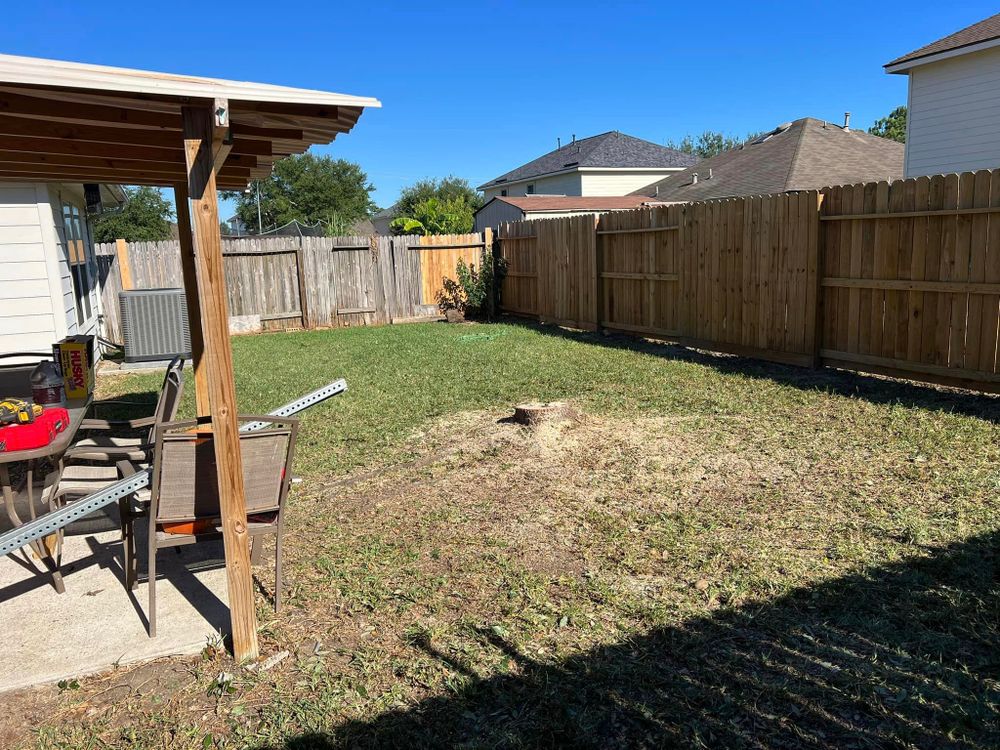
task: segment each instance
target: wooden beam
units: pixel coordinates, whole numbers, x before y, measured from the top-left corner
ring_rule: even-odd
[[[231,618],[234,655],[238,662],[258,656],[257,627],[250,563],[250,553],[231,346],[228,328],[228,308],[223,265],[215,175],[213,169],[214,111],[208,107],[184,107],[182,111],[185,152],[188,168],[188,185],[197,255],[196,261],[201,310],[210,407],[216,459]]]
[[[109,158],[97,156],[85,156],[74,154],[50,154],[0,150],[0,162],[11,164],[26,164],[46,166],[61,166],[65,167],[134,170],[157,170],[167,166],[185,171],[183,159],[173,162],[151,162],[140,159],[118,158]],[[251,170],[259,168],[257,156],[230,154],[226,161],[226,166]],[[265,168],[271,168],[266,163]]]
[[[129,256],[128,247],[126,240],[120,238],[116,240],[116,255],[118,262],[118,267],[122,290],[126,291],[134,289]]]
[[[114,127],[145,128],[180,131],[181,127],[181,118],[179,113],[163,113],[117,106],[98,105],[87,103],[73,103],[68,107],[66,101],[14,93],[0,92],[0,114],[29,116],[35,119],[47,119],[70,124],[90,124]]]
[[[177,135],[172,132],[137,128],[82,125],[0,115],[0,135],[115,144],[130,146],[145,146],[157,148],[169,148],[176,147]],[[271,142],[251,139],[234,139],[233,152],[257,155],[270,155],[272,151]],[[4,138],[3,145],[9,149]]]
[[[838,277],[825,277],[820,280],[823,287],[868,289],[902,291],[917,291],[926,292],[993,295],[1000,295],[1000,284],[994,283],[972,282],[931,281],[902,279],[873,279]]]
[[[23,137],[4,137],[0,145],[4,150],[36,154],[57,154],[137,160],[149,162],[179,163],[184,164],[184,149],[156,147],[135,146],[68,140],[53,138]]]
[[[830,215],[824,215],[820,217],[822,221],[876,220],[930,217],[939,217],[973,215],[1000,213],[1000,206],[994,207],[981,207],[946,209],[923,211],[908,211],[877,213]]]
[[[210,416],[210,405],[207,374],[204,358],[204,339],[202,329],[202,319],[196,260],[188,199],[187,184],[176,184],[174,188],[175,202],[180,249],[181,266],[187,304],[192,354],[192,363],[195,377],[197,417]]]
[[[154,180],[159,179],[165,184],[172,184],[185,177],[185,170],[178,168],[169,168],[165,164],[158,168],[142,168],[142,164],[135,168],[128,169],[116,168],[82,167],[51,165],[35,165],[20,163],[10,163],[0,162],[0,173],[19,176],[29,180],[33,175],[53,177],[64,176],[68,181],[115,182],[129,184],[133,178]],[[254,170],[243,167],[229,167],[228,165],[219,170],[220,176],[246,182],[250,180]]]

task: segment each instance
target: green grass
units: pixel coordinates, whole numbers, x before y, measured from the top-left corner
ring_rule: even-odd
[[[694,353],[666,346],[523,325],[453,326],[431,324],[234,338],[240,411],[262,412],[336,377],[346,377],[351,390],[306,414],[295,469],[307,479],[293,494],[288,512],[289,606],[276,617],[259,597],[263,652],[287,649],[293,655],[266,676],[242,670],[218,653],[167,663],[184,676],[160,687],[161,664],[81,680],[81,689],[48,695],[50,720],[28,742],[44,747],[377,747],[690,746],[995,747],[1000,739],[996,648],[1000,610],[995,554],[1000,521],[998,399],[834,372],[817,372]],[[496,421],[517,401],[569,399],[583,416],[560,431],[531,433]],[[160,375],[103,377],[102,395],[156,390]],[[234,674],[234,693],[212,692],[221,671]],[[384,472],[350,485],[336,481],[375,468]],[[114,684],[150,684],[158,687],[121,693]]]

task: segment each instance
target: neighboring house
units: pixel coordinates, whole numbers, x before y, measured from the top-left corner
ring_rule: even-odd
[[[782,125],[736,148],[701,161],[697,165],[632,193],[664,203],[683,202],[748,195],[758,195],[820,188],[833,185],[902,178],[903,172],[904,144],[813,118],[803,118]]]
[[[396,213],[399,208],[395,204],[378,212],[371,217],[371,222],[374,228],[374,232],[383,236],[392,234],[391,227],[391,223],[396,217]]]
[[[233,215],[223,223],[227,224],[230,236],[240,237],[248,234],[248,226],[240,219],[238,215]]]
[[[496,197],[514,197],[528,195],[596,196],[623,196],[643,186],[697,163],[696,156],[614,131],[569,143],[479,186],[487,202]]]
[[[613,210],[635,209],[649,203],[649,199],[641,196],[613,196],[597,197],[528,195],[516,197],[494,197],[476,212],[474,231],[479,232],[488,227],[492,228],[506,222],[528,219],[556,218],[581,214],[596,214]]]
[[[48,352],[53,344],[69,334],[97,334],[100,311],[99,271],[94,252],[83,186],[79,184],[33,183],[1,183],[0,188],[0,344],[0,352]],[[124,203],[124,194],[118,186],[101,186],[101,196],[106,208]],[[34,358],[4,362],[38,361]]]
[[[909,88],[905,172],[907,177],[1000,167],[1000,27],[1000,13],[887,63],[884,68],[888,73],[909,75]]]

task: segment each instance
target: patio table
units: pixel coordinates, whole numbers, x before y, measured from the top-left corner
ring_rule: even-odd
[[[63,455],[72,443],[91,404],[92,399],[68,402],[69,423],[64,431],[58,434],[50,444],[39,448],[5,452],[0,452],[0,486],[7,515],[14,527],[21,526],[24,522],[17,509],[15,500],[20,496],[27,498],[27,505],[31,520],[36,517],[35,478],[36,470],[47,463],[53,464],[58,477],[63,471]],[[51,537],[31,542],[31,548],[48,569],[57,593],[64,593],[64,586],[59,566],[59,552],[61,547],[62,531],[56,534],[55,544],[50,544]],[[30,367],[4,371],[0,380],[0,395],[25,397],[30,394]],[[26,462],[24,477],[14,484],[11,477],[10,465],[18,462]],[[54,510],[54,500],[49,499],[50,506],[47,510]]]

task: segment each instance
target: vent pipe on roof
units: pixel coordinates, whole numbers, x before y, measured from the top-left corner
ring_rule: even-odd
[[[692,180],[691,184],[697,184],[698,182],[698,173],[693,173],[692,176]]]
[[[711,168],[709,168],[708,173],[707,179],[711,180],[713,177],[713,172]]]
[[[576,138],[575,134],[576,133],[572,134],[572,143],[574,143],[576,142]]]
[[[561,148],[561,137],[557,137],[557,149],[560,148]]]
[[[851,112],[844,112],[844,124],[843,128],[845,132],[850,132],[850,124]]]

